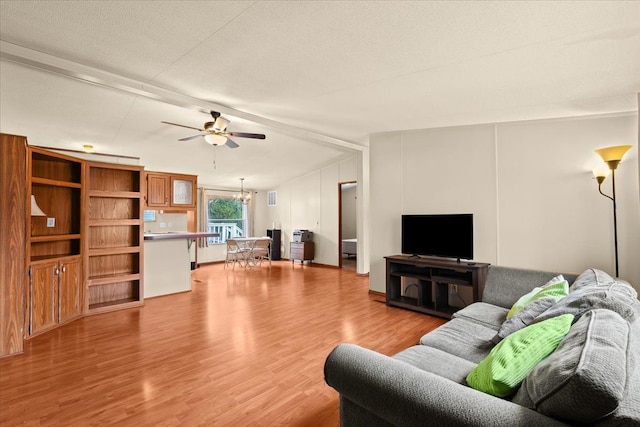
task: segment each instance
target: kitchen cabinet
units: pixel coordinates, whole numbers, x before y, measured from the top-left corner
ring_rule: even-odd
[[[145,206],[149,208],[160,208],[170,210],[174,210],[195,209],[196,205],[197,185],[197,176],[159,172],[146,172],[146,187]]]
[[[168,207],[170,204],[170,176],[165,174],[155,173],[146,173],[147,185],[146,203],[148,207]]]

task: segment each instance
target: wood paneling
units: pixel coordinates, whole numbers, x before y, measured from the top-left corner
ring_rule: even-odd
[[[140,192],[140,173],[133,173],[122,165],[115,165],[103,164],[101,168],[99,163],[93,163],[94,167],[90,168],[89,190],[94,190],[120,192]]]
[[[139,273],[139,253],[125,253],[106,256],[95,256],[89,257],[89,271],[93,273],[89,275],[89,278],[103,277],[109,275],[116,275],[132,273]]]
[[[33,262],[41,260],[61,257],[71,255],[80,254],[81,246],[80,237],[73,239],[69,239],[67,235],[67,238],[63,240],[32,243],[30,252],[31,258],[30,258]]]
[[[113,225],[111,226],[107,226],[91,227],[89,231],[89,248],[91,249],[136,246],[140,244],[139,237],[140,239],[139,225],[132,226],[130,225]]]
[[[80,229],[81,193],[80,189],[76,189],[61,187],[44,186],[34,184],[32,187],[32,193],[35,197],[39,206],[48,217],[31,217],[31,236],[51,235],[72,234],[80,234]],[[47,218],[55,218],[55,227],[47,227]]]
[[[140,199],[119,198],[97,197],[90,197],[88,205],[88,214],[90,220],[112,219],[124,219],[139,218],[140,204]]]
[[[193,291],[149,299],[143,307],[85,317],[58,328],[55,334],[44,334],[27,342],[24,354],[0,360],[2,383],[0,390],[0,425],[7,427],[27,425],[210,426],[338,426],[338,394],[324,383],[323,366],[327,355],[339,342],[351,342],[389,355],[417,343],[420,337],[446,321],[426,315],[386,306],[382,297],[368,294],[368,279],[347,270],[314,265],[303,269],[286,261],[275,261],[272,268],[224,270],[222,263],[201,267],[193,273]]]
[[[139,281],[135,280],[136,281],[130,281],[115,283],[111,283],[107,285],[95,286],[89,286],[88,291],[89,305],[90,309],[109,305],[120,304],[123,302],[130,302],[137,301],[139,297]]]
[[[42,178],[76,183],[80,183],[82,178],[82,167],[78,160],[68,156],[57,154],[53,157],[51,156],[52,152],[35,148],[31,148],[33,153],[32,158],[32,177]]]
[[[0,134],[0,197],[2,201],[2,207],[0,211],[0,258],[1,262],[0,273],[0,357],[22,351],[23,347],[24,307],[24,296],[26,280],[25,269],[26,247],[25,243],[26,231],[26,222],[25,213],[27,196],[26,181],[26,138],[12,135]]]

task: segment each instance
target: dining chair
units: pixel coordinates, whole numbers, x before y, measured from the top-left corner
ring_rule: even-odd
[[[263,260],[269,260],[269,266],[271,267],[270,249],[269,245],[270,243],[270,239],[259,239],[255,240],[249,253],[249,262],[255,266],[262,265]]]
[[[224,268],[226,268],[228,263],[233,263],[233,269],[235,269],[235,264],[238,262],[246,264],[247,258],[247,251],[240,247],[237,241],[233,239],[226,239],[227,247],[227,251]]]

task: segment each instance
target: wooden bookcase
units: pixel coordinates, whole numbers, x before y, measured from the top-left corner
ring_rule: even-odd
[[[80,159],[29,146],[27,153],[27,184],[26,217],[27,221],[26,252],[28,280],[25,296],[25,336],[30,337],[79,317],[83,314],[83,304],[84,294],[82,284],[83,217],[84,175],[84,162]],[[36,202],[47,217],[31,216],[30,195],[35,196]]]
[[[143,167],[93,162],[87,162],[86,179],[88,188],[85,205],[87,210],[85,263],[86,287],[86,313],[91,314],[143,305],[143,208],[141,187],[143,178]]]

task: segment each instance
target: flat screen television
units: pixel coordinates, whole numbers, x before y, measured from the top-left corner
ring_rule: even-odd
[[[473,259],[473,214],[437,214],[433,215],[402,215],[402,232],[401,237],[403,254],[414,255],[434,256],[469,260]]]

